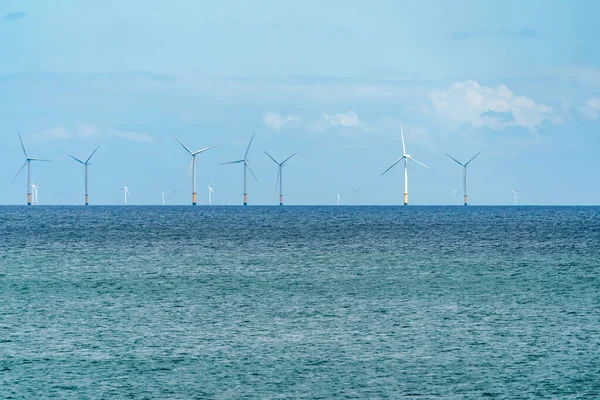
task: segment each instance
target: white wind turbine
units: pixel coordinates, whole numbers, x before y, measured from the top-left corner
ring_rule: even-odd
[[[340,195],[341,194],[337,193],[337,206],[341,205],[340,204]]]
[[[126,184],[124,184],[124,186],[119,190],[122,190],[124,194],[124,204],[126,207],[127,203],[127,196],[130,196],[130,193]]]
[[[450,158],[463,167],[463,186],[464,202],[464,206],[468,205],[467,184],[467,166],[482,152],[480,151],[475,155],[466,163],[464,164],[460,162],[448,154],[446,155]]]
[[[460,194],[462,190],[457,190],[459,191],[455,190],[457,189],[451,188],[452,191],[455,195],[456,204],[458,205],[459,203],[459,194]]]
[[[39,182],[36,186],[36,184],[32,182],[31,184],[33,196],[33,204],[36,205],[38,204],[38,196]]]
[[[209,206],[213,204],[212,203],[214,192],[214,188],[211,187],[210,182],[206,191],[208,194],[208,204]]]
[[[403,155],[396,161],[386,170],[381,174],[382,176],[386,173],[402,160],[404,161],[404,206],[408,205],[408,175],[407,170],[408,160],[411,160],[427,168],[429,168],[428,166],[411,157],[411,155],[406,153],[402,124],[401,127],[401,134],[403,151]]]
[[[513,205],[518,205],[518,200],[519,190],[513,190],[512,188],[510,189],[513,194]]]
[[[298,153],[295,153],[290,156],[282,162],[280,163],[273,158],[269,153],[263,150],[268,157],[275,163],[278,165],[278,173],[276,187],[279,186],[280,193],[279,196],[279,205],[283,207],[283,199],[282,178],[282,172],[284,164]]]
[[[160,192],[162,199],[162,206],[165,206],[165,197],[166,193],[164,192]]]
[[[89,163],[93,156],[99,148],[99,145],[91,154],[85,162],[84,162],[69,154],[70,157],[84,166],[85,188],[85,205],[88,206],[89,204],[88,180],[88,166],[92,164]]]
[[[258,183],[258,179],[252,171],[249,165],[249,161],[247,157],[249,152],[250,147],[254,138],[255,134],[254,133],[249,143],[243,159],[239,160],[222,163],[219,165],[231,164],[244,163],[244,174],[243,197],[243,206],[247,206],[248,202],[247,201],[247,171],[248,169]]]
[[[197,205],[196,186],[196,157],[197,155],[217,146],[219,145],[210,146],[199,150],[195,152],[192,151],[176,137],[174,137],[181,145],[192,157],[188,174],[192,173],[192,205]]]
[[[27,204],[32,206],[32,195],[31,188],[32,190],[31,171],[31,161],[38,161],[51,162],[51,160],[42,159],[29,157],[24,146],[21,136],[18,134],[21,145],[26,158],[25,162],[13,179],[13,183],[24,168],[27,166]]]

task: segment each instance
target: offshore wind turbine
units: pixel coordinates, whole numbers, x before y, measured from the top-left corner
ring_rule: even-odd
[[[457,190],[453,188],[451,188],[451,191],[455,194],[456,202],[457,206],[459,203],[459,195],[461,192],[461,190]]]
[[[162,206],[165,206],[165,197],[166,193],[164,192],[160,192],[160,193],[162,197]]]
[[[249,165],[249,161],[247,157],[249,152],[250,147],[253,141],[255,134],[253,134],[247,148],[243,159],[234,161],[226,162],[218,165],[232,164],[243,163],[244,165],[244,174],[243,197],[243,206],[247,206],[248,202],[247,201],[247,171],[248,169],[258,183],[258,180],[255,175],[252,171]]]
[[[38,196],[39,182],[36,186],[36,184],[32,182],[31,187],[32,187],[33,199],[33,204],[36,205],[38,204]]]
[[[480,151],[475,155],[466,163],[464,164],[460,162],[448,154],[446,154],[447,156],[463,167],[463,186],[464,202],[464,206],[468,205],[467,184],[467,166],[482,152]]]
[[[282,162],[280,163],[273,158],[269,153],[263,150],[268,157],[275,163],[278,165],[278,173],[276,187],[279,186],[280,193],[279,196],[279,205],[283,207],[283,199],[282,178],[282,172],[284,164],[298,153],[295,153],[290,156]]]
[[[124,186],[119,190],[122,190],[124,193],[124,204],[126,207],[127,203],[127,198],[128,194],[130,197],[130,193],[125,183]]]
[[[207,193],[208,191],[208,204],[209,206],[212,205],[212,201],[214,192],[214,188],[211,187],[210,182],[206,191]]]
[[[401,126],[401,135],[402,141],[403,155],[381,174],[382,176],[386,173],[401,161],[404,161],[404,206],[408,205],[408,171],[407,173],[408,160],[411,160],[427,168],[429,168],[428,166],[411,157],[411,155],[406,153],[405,143],[404,138],[402,124]]]
[[[21,136],[18,134],[22,149],[26,158],[25,162],[13,179],[13,183],[24,168],[27,166],[27,204],[32,206],[32,195],[31,188],[32,190],[31,171],[31,161],[36,161],[51,162],[51,160],[35,158],[29,157],[24,146]]]
[[[356,205],[360,204],[359,203],[359,193],[363,188],[364,187],[360,187],[356,189],[354,187],[350,186],[350,187],[355,193],[355,197]]]
[[[341,194],[337,193],[337,206],[341,205],[340,204],[340,195]]]
[[[70,157],[84,166],[85,184],[85,205],[88,206],[89,204],[88,180],[88,166],[92,164],[89,163],[93,156],[99,148],[99,145],[91,154],[87,159],[85,162],[84,162],[69,154]]]
[[[196,156],[208,150],[219,145],[210,146],[199,150],[195,152],[192,151],[176,137],[174,137],[181,145],[192,157],[188,174],[192,173],[192,205],[197,205],[196,186]]]
[[[518,205],[518,200],[519,190],[514,191],[512,188],[510,189],[513,194],[513,205]]]

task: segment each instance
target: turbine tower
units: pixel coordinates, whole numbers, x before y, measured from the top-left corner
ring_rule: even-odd
[[[386,170],[381,174],[382,176],[386,173],[401,161],[404,161],[404,206],[408,205],[408,175],[407,170],[408,160],[411,160],[427,168],[429,168],[428,166],[422,163],[411,157],[411,155],[406,153],[402,124],[401,126],[401,135],[402,139],[403,155],[396,161]]]
[[[99,145],[92,153],[85,162],[82,161],[69,154],[70,157],[84,166],[85,182],[85,205],[88,206],[89,204],[88,180],[88,166],[92,164],[89,163],[93,156],[99,148]]]
[[[165,206],[165,197],[166,193],[164,192],[160,192],[162,199],[162,206]]]
[[[51,162],[51,160],[42,159],[29,157],[24,146],[21,136],[18,134],[22,149],[26,158],[25,162],[14,177],[12,182],[14,182],[21,172],[27,165],[27,205],[32,205],[32,195],[31,188],[32,190],[31,171],[31,161],[38,161]]]
[[[267,156],[275,163],[278,165],[278,173],[276,187],[279,186],[280,193],[279,196],[279,205],[283,207],[283,199],[282,178],[282,170],[285,163],[297,154],[298,153],[295,153],[280,163],[273,158],[268,152],[264,151]]]
[[[130,193],[125,183],[124,186],[119,190],[122,190],[124,193],[124,204],[126,207],[127,203],[127,198],[128,194],[130,197]]]
[[[455,190],[457,189],[451,188],[452,191],[455,195],[456,203],[458,206],[459,202],[459,194],[460,194],[462,190],[457,190],[459,191]]]
[[[214,192],[214,188],[211,187],[210,182],[206,191],[207,193],[208,191],[208,204],[209,206],[212,205],[212,201]]]
[[[337,206],[341,205],[340,204],[340,195],[341,194],[337,193]]]
[[[222,163],[219,165],[231,164],[244,163],[244,174],[243,197],[243,206],[247,206],[248,202],[247,201],[247,171],[248,169],[258,183],[258,180],[255,175],[252,171],[249,165],[249,161],[247,157],[249,152],[250,147],[254,138],[255,134],[254,133],[249,143],[243,159],[239,160]]]
[[[512,188],[510,189],[513,194],[513,205],[518,205],[518,200],[519,190],[514,191]]]
[[[33,205],[37,205],[38,203],[38,196],[39,182],[36,186],[36,184],[32,182],[31,187],[32,187],[33,199]]]
[[[468,205],[467,184],[467,166],[482,152],[480,151],[475,155],[466,163],[464,164],[460,162],[448,154],[446,155],[450,158],[463,167],[463,186],[464,202],[464,206]]]
[[[350,187],[355,193],[355,197],[356,205],[359,205],[359,193],[363,188],[364,187],[360,187],[356,189],[354,187],[350,186]]]
[[[192,157],[188,174],[192,173],[192,205],[197,205],[196,188],[196,157],[197,155],[217,146],[219,145],[215,145],[201,149],[195,152],[192,151],[176,137],[174,137],[181,145]]]

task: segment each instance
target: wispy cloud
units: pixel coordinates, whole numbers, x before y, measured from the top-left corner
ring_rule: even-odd
[[[516,96],[508,87],[501,85],[495,88],[482,86],[476,81],[454,82],[449,89],[441,91],[435,91],[430,94],[430,99],[435,112],[446,121],[455,129],[462,124],[469,123],[476,127],[488,127],[494,129],[501,129],[508,126],[519,126],[529,129],[534,129],[547,120],[555,121],[552,108],[524,96]]]
[[[508,30],[504,29],[495,31],[482,29],[480,30],[446,31],[446,34],[455,40],[461,40],[478,38],[485,37],[507,37],[521,39],[529,39],[534,38],[538,36],[537,32],[533,29],[529,28],[525,28],[517,30]]]
[[[264,114],[262,119],[264,124],[271,129],[275,131],[279,131],[286,125],[296,123],[300,121],[300,117],[292,115],[288,115],[284,117],[278,113],[274,112],[268,112]]]
[[[354,111],[350,110],[345,113],[338,113],[331,115],[327,113],[321,113],[321,120],[325,126],[332,127],[357,127],[365,124],[360,119]]]
[[[97,135],[99,131],[96,127],[88,124],[83,124],[83,123],[78,125],[77,130],[79,136],[83,138],[90,138]]]
[[[587,102],[583,105],[578,108],[580,115],[584,118],[589,120],[593,120],[597,119],[600,115],[600,98],[594,98],[587,99]]]
[[[68,130],[61,126],[56,126],[56,127],[42,131],[36,132],[28,136],[30,141],[36,144],[43,144],[52,142],[65,140],[71,138],[72,134]]]
[[[19,12],[14,12],[8,13],[3,16],[2,21],[8,22],[12,22],[26,17],[27,13],[26,12],[18,11]]]
[[[148,143],[154,141],[153,137],[148,134],[128,131],[122,131],[118,130],[110,129],[109,134],[116,137],[122,138],[140,143]]]

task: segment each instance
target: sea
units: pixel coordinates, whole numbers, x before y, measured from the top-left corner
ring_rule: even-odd
[[[392,399],[548,398],[557,399],[600,398],[600,207],[494,207],[246,206],[125,206],[104,207],[0,206],[0,399],[335,399],[339,398]]]

